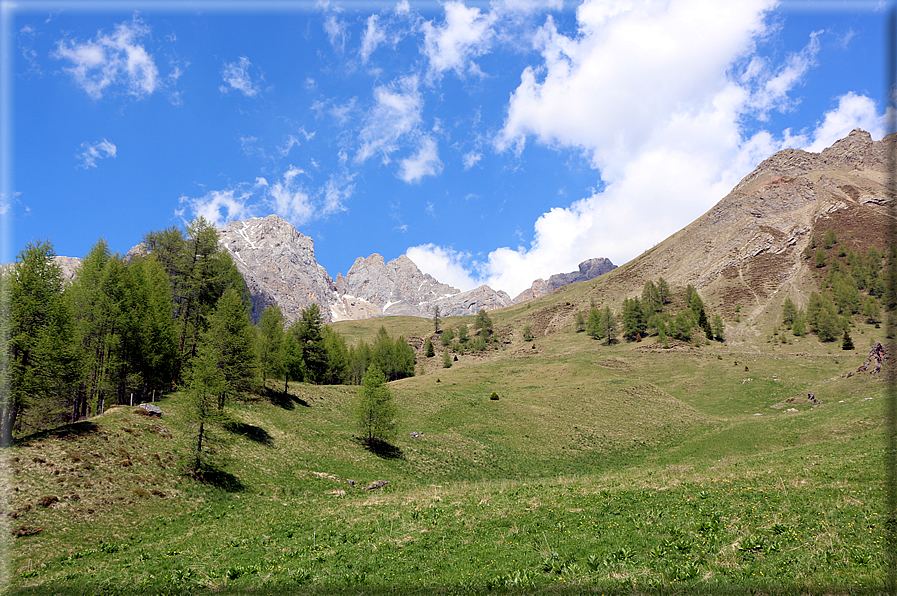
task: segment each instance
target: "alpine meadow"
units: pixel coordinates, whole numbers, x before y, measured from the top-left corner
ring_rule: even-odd
[[[125,257],[111,253],[102,239],[66,276],[49,241],[31,243],[1,277],[10,306],[4,324],[9,390],[4,393],[2,424],[9,478],[3,491],[10,594],[886,594],[894,588],[893,478],[892,339],[890,320],[897,307],[897,258],[886,166],[892,136],[877,142],[858,129],[821,153],[786,150],[767,159],[714,208],[680,232],[618,268],[507,306],[457,315],[435,306],[428,317],[390,316],[336,321],[315,302],[291,301],[289,314],[270,298],[210,222],[199,217],[186,227],[151,231]]]

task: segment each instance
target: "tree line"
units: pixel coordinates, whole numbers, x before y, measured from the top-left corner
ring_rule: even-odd
[[[593,304],[587,314],[579,310],[575,316],[575,325],[578,332],[584,331],[596,339],[603,339],[609,344],[615,343],[621,328],[624,339],[638,341],[650,335],[658,336],[659,341],[666,342],[668,337],[687,342],[693,341],[693,332],[698,329],[708,340],[724,341],[724,324],[720,315],[716,314],[709,318],[705,310],[704,304],[696,289],[690,283],[685,289],[685,300],[686,308],[674,314],[666,308],[672,301],[672,292],[667,281],[662,277],[656,281],[649,280],[645,282],[641,296],[624,299],[619,317],[620,326],[617,322],[618,315],[608,306],[601,310]]]
[[[0,443],[10,445],[14,433],[23,434],[96,415],[112,405],[143,402],[175,389],[187,389],[196,401],[199,420],[214,410],[221,410],[229,397],[265,384],[270,377],[288,382],[301,381],[318,384],[360,383],[366,370],[375,363],[389,381],[414,374],[414,351],[402,338],[391,340],[383,327],[371,346],[362,341],[350,348],[341,335],[325,325],[317,304],[304,308],[300,319],[287,326],[278,307],[268,307],[257,326],[250,321],[250,294],[229,253],[218,245],[218,233],[210,222],[200,217],[181,229],[173,227],[145,234],[141,253],[125,258],[111,252],[105,240],[99,240],[84,258],[71,283],[64,283],[50,241],[30,242],[17,256],[15,264],[0,272],[0,296],[6,308],[0,308],[0,384]]]

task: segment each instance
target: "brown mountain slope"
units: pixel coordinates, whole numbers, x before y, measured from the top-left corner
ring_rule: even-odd
[[[631,261],[591,281],[560,289],[557,299],[573,302],[557,309],[553,330],[570,324],[576,309],[587,305],[591,300],[618,310],[624,298],[640,295],[645,281],[663,277],[674,286],[695,285],[710,312],[721,314],[728,324],[734,322],[736,307],[740,306],[741,322],[748,325],[769,313],[776,313],[788,295],[800,306],[805,306],[810,292],[817,287],[815,261],[803,258],[804,249],[815,240],[819,244],[827,230],[833,229],[845,250],[865,250],[867,246],[886,247],[895,223],[888,184],[887,147],[895,141],[894,134],[874,143],[867,132],[857,129],[819,154],[790,149],[782,150],[763,162],[723,199],[694,222]]]

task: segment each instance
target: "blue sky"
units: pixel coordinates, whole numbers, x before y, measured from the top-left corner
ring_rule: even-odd
[[[356,258],[378,252],[388,260],[407,253],[421,269],[463,290],[486,282],[515,296],[537,278],[573,269],[584,259],[603,256],[622,264],[702,215],[766,157],[786,146],[819,151],[859,125],[879,140],[885,132],[884,63],[886,3],[683,0],[494,0],[490,2],[92,2],[23,1],[4,4],[2,34],[10,51],[3,66],[4,127],[2,196],[4,261],[8,261],[31,240],[50,239],[58,255],[83,256],[100,237],[123,254],[146,233],[203,216],[219,222],[278,213],[315,241],[317,259],[332,276],[347,272]]]

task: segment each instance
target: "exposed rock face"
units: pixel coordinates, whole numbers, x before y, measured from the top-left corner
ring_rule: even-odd
[[[69,282],[73,281],[77,272],[81,265],[82,259],[76,257],[56,256],[54,259],[61,269],[61,275],[64,282]]]
[[[645,280],[655,280],[662,276],[670,283],[681,286],[692,284],[699,290],[710,312],[718,312],[727,320],[735,319],[735,307],[741,305],[741,320],[748,321],[779,308],[786,297],[792,297],[799,307],[805,307],[810,291],[819,288],[814,280],[815,262],[804,258],[804,251],[829,230],[833,230],[844,248],[863,252],[868,246],[886,247],[894,221],[889,209],[892,199],[887,168],[887,149],[896,140],[893,135],[873,143],[870,133],[857,129],[818,154],[788,148],[765,160],[724,198],[701,217],[608,276],[607,283],[613,283],[620,298],[640,294]]]
[[[608,259],[601,257],[589,259],[580,263],[578,271],[553,275],[546,281],[540,278],[533,283],[530,289],[524,291],[513,300],[514,304],[542,296],[568,284],[589,280],[615,269],[615,265]]]
[[[257,321],[266,307],[275,304],[279,305],[286,319],[291,321],[299,318],[302,310],[312,303],[319,305],[326,320],[345,318],[340,311],[333,312],[331,307],[339,304],[334,284],[324,268],[317,263],[314,253],[314,244],[312,239],[299,233],[293,226],[278,216],[271,216],[232,222],[220,230],[220,245],[229,251],[246,282],[252,297],[252,318]]]
[[[253,303],[252,316],[255,321],[269,305],[278,304],[286,319],[292,321],[300,317],[302,310],[312,303],[318,303],[327,321],[364,319],[379,316],[401,315],[430,317],[436,304],[443,316],[476,314],[480,309],[489,310],[509,305],[511,301],[508,295],[485,286],[465,292],[439,282],[423,272],[405,255],[387,263],[380,254],[357,259],[345,277],[338,275],[335,282],[315,260],[313,239],[299,233],[293,226],[278,216],[271,216],[232,222],[220,230],[220,244],[231,253],[249,288]]]

